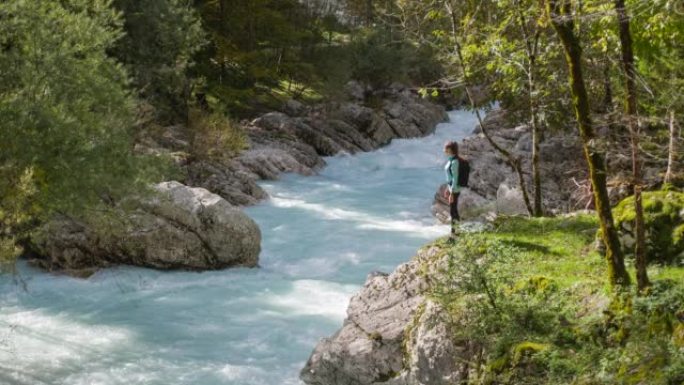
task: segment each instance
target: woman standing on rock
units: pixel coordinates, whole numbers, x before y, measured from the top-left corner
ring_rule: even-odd
[[[452,236],[456,234],[456,222],[461,220],[458,211],[458,198],[460,193],[459,178],[459,164],[462,160],[458,154],[458,144],[454,141],[448,141],[444,147],[444,153],[448,156],[448,160],[445,165],[445,169],[447,184],[447,188],[444,192],[444,196],[447,200],[450,206],[451,226],[451,232]]]

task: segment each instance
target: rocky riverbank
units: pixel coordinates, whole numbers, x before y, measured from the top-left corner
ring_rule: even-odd
[[[163,269],[209,270],[235,266],[257,266],[261,236],[257,225],[240,210],[240,206],[255,204],[268,196],[256,183],[260,180],[277,179],[281,173],[293,172],[305,175],[312,175],[325,166],[324,156],[373,150],[388,144],[392,139],[419,137],[433,132],[437,124],[447,119],[444,107],[421,98],[408,88],[398,85],[374,93],[353,82],[347,85],[347,101],[310,107],[292,100],[282,107],[282,111],[271,112],[243,124],[249,148],[230,160],[212,161],[192,155],[188,129],[181,126],[167,127],[141,138],[138,151],[169,154],[177,158],[181,171],[180,181],[161,183],[149,195],[117,204],[110,214],[79,218],[60,218],[44,226],[31,240],[28,255],[32,263],[50,270],[85,276],[102,267],[124,264]],[[372,108],[365,103],[370,94],[375,102]]]
[[[467,343],[456,343],[452,337],[454,324],[436,302],[428,296],[434,280],[447,263],[448,256],[439,247],[430,246],[420,250],[412,260],[400,266],[390,274],[375,273],[369,276],[362,290],[351,299],[342,328],[332,336],[321,340],[316,347],[301,373],[301,380],[310,385],[373,385],[377,384],[400,385],[416,384],[444,385],[458,383],[467,376],[469,354],[473,355]]]
[[[259,180],[277,179],[280,173],[294,172],[305,175],[313,174],[325,165],[323,157],[344,153],[352,154],[376,149],[388,144],[393,138],[412,138],[424,136],[433,132],[437,124],[447,119],[445,109],[441,106],[423,99],[409,89],[399,85],[378,93],[377,97],[381,102],[372,108],[364,104],[364,91],[358,83],[350,83],[347,87],[348,101],[309,107],[292,100],[283,107],[283,111],[268,113],[246,124],[244,128],[248,136],[249,148],[227,163],[220,164],[203,161],[194,162],[184,165],[187,172],[186,184],[205,188],[221,196],[233,205],[251,205],[266,197],[265,192],[255,183]]]

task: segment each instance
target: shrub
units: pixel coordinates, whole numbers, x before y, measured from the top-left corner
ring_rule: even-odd
[[[684,193],[673,191],[653,191],[643,193],[643,204],[647,238],[646,252],[648,261],[667,264],[680,262],[684,249]],[[633,197],[629,197],[618,204],[613,210],[617,227],[621,236],[622,243],[626,254],[633,253],[634,239],[635,237],[633,223],[635,217]]]
[[[224,162],[239,154],[243,150],[247,148],[247,138],[245,134],[239,126],[221,114],[215,113],[208,115],[206,113],[196,110],[190,112],[191,148],[191,155],[194,159]]]

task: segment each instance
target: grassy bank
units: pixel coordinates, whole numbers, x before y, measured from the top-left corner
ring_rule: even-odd
[[[612,293],[607,287],[603,259],[594,249],[594,240],[598,224],[593,216],[578,215],[570,217],[536,219],[508,218],[500,219],[491,230],[482,233],[464,234],[455,244],[443,238],[435,243],[450,257],[442,276],[434,286],[432,294],[450,313],[458,331],[453,337],[461,341],[471,341],[480,353],[471,366],[470,383],[478,384],[683,384],[684,378],[684,268],[672,266],[650,268],[649,273],[654,283],[653,288],[646,295],[636,296],[634,292]]]

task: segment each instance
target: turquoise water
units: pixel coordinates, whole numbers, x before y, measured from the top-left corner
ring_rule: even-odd
[[[318,340],[333,333],[341,325],[350,296],[359,289],[370,271],[390,271],[413,255],[418,247],[450,231],[429,215],[434,190],[444,179],[442,146],[447,139],[461,139],[471,132],[476,120],[469,112],[451,111],[449,123],[440,124],[434,134],[426,138],[393,141],[391,145],[370,153],[327,158],[328,165],[318,176],[285,175],[281,180],[261,184],[273,198],[246,211],[262,227],[263,239],[260,269],[234,269],[207,273],[165,272],[128,267],[105,270],[86,280],[51,275],[20,265],[20,282],[10,276],[0,276],[0,384],[61,385],[131,384],[256,385],[300,384],[298,373]]]

